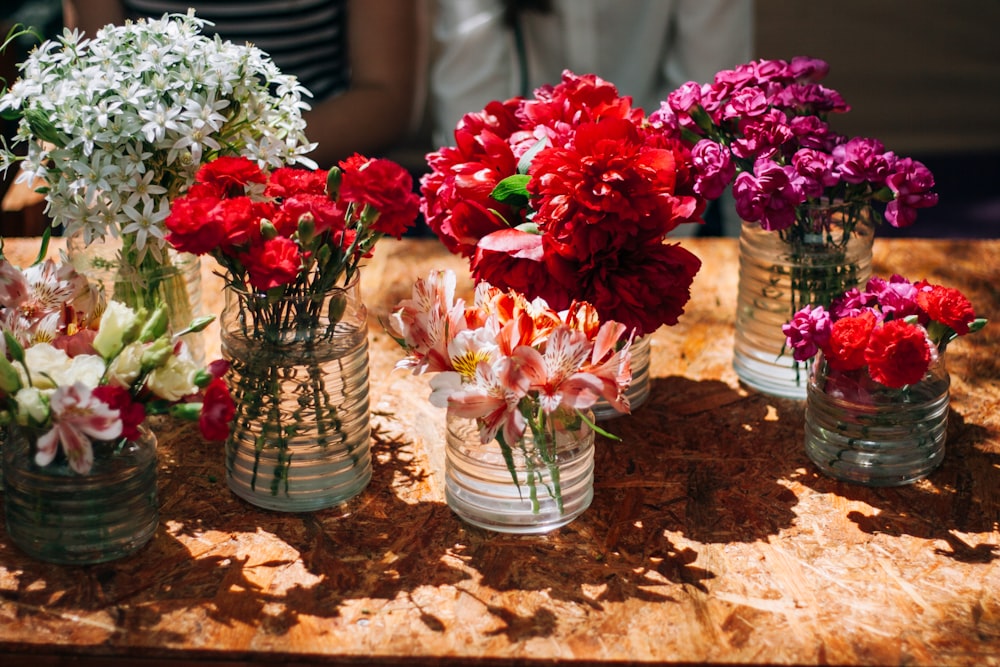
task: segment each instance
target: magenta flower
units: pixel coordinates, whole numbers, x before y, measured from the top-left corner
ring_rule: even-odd
[[[719,197],[732,180],[736,169],[731,157],[729,150],[715,142],[704,138],[696,144],[692,150],[692,161],[698,174],[697,180],[694,187],[695,192],[708,199],[715,199]]]
[[[875,139],[860,137],[856,137],[839,146],[834,148],[832,153],[837,165],[837,173],[846,183],[859,184],[868,181],[880,186],[886,181],[896,157],[891,152],[887,153],[882,143]]]
[[[793,358],[798,361],[804,361],[815,356],[820,349],[827,345],[830,337],[832,325],[831,318],[822,305],[815,308],[807,306],[794,314],[792,320],[782,326],[782,330],[786,337],[787,343],[792,350]]]
[[[741,118],[740,123],[742,137],[734,141],[731,148],[734,155],[740,158],[749,159],[772,156],[784,144],[792,138],[793,134],[787,123],[784,113],[776,109],[772,109],[758,117]]]
[[[916,219],[916,209],[937,205],[938,195],[930,191],[934,186],[933,174],[921,163],[910,158],[902,158],[895,163],[895,171],[887,177],[886,183],[896,196],[886,207],[886,219],[895,227],[910,226]]]
[[[918,315],[921,311],[917,301],[917,288],[907,279],[899,275],[892,275],[888,281],[876,276],[870,279],[866,287],[866,292],[872,295],[873,299],[879,306],[883,316],[895,319],[901,319],[911,315]]]
[[[119,412],[93,396],[91,391],[83,382],[57,387],[50,398],[50,407],[53,427],[38,439],[35,461],[38,466],[45,466],[52,462],[61,446],[72,469],[79,474],[88,474],[93,464],[93,454],[92,439],[103,440],[112,440],[121,436],[123,426]]]
[[[744,220],[758,222],[763,229],[775,231],[788,228],[795,223],[795,209],[804,199],[801,192],[796,189],[790,175],[791,167],[784,168],[765,158],[761,158],[755,164],[754,174],[743,172],[738,174],[733,186],[737,212]]]

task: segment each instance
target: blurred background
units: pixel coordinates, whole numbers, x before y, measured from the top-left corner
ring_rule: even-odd
[[[924,162],[934,173],[940,198],[938,206],[920,211],[916,225],[900,231],[883,224],[878,233],[883,236],[1000,238],[1000,38],[1000,0],[877,0],[756,0],[754,14],[756,58],[789,58],[798,54],[821,58],[831,63],[827,84],[838,90],[853,109],[831,120],[839,132],[878,138],[890,149]],[[4,0],[1,18],[6,28],[15,21],[35,25],[50,36],[61,27],[60,0]],[[47,223],[39,205],[22,210],[0,212],[0,233],[9,236],[38,234]],[[419,176],[424,167],[423,155],[434,148],[425,122],[420,130],[389,154]],[[11,82],[16,75],[16,64],[23,56],[22,45],[15,45],[0,55],[0,76]],[[13,169],[0,186],[0,196],[13,177]],[[5,123],[3,133],[13,132],[12,124]]]

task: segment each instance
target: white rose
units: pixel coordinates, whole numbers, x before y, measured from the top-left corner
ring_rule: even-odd
[[[54,347],[48,343],[38,343],[25,349],[25,356],[24,361],[31,374],[30,383],[23,366],[19,363],[14,364],[20,377],[22,386],[30,385],[40,389],[51,389],[59,384],[63,384],[63,379],[71,363],[71,359],[64,351]]]
[[[141,359],[145,346],[138,342],[133,342],[125,347],[117,357],[110,364],[108,370],[108,384],[129,389],[141,373]]]
[[[27,415],[35,424],[40,425],[45,424],[49,417],[49,406],[47,400],[44,399],[42,392],[33,387],[25,387],[18,391],[15,397],[18,407],[19,413]]]
[[[172,356],[164,365],[157,368],[148,376],[147,387],[156,395],[169,401],[177,401],[197,390],[194,380],[199,369],[198,365],[190,360]]]
[[[136,326],[138,318],[135,312],[125,305],[116,301],[109,301],[101,319],[98,332],[93,342],[94,349],[106,359],[110,359],[120,352],[124,345],[123,336],[130,330]]]
[[[105,371],[105,362],[103,358],[97,355],[83,354],[72,358],[71,362],[58,384],[63,385],[71,385],[79,382],[92,389],[97,387]]]

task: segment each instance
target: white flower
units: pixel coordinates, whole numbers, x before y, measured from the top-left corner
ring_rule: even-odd
[[[169,401],[177,401],[197,391],[195,383],[195,377],[200,367],[190,359],[172,356],[167,362],[150,373],[147,382],[147,387],[156,395]]]
[[[19,412],[27,416],[35,424],[40,425],[46,423],[49,417],[49,407],[48,402],[41,391],[34,387],[24,387],[18,391],[15,397]]]
[[[112,361],[108,367],[108,384],[128,389],[139,376],[142,368],[141,361],[145,345],[138,342],[133,342],[126,346]]]
[[[51,389],[57,386],[68,371],[71,361],[68,355],[63,351],[54,347],[48,343],[37,343],[25,349],[25,364],[30,370],[30,384],[27,373],[20,363],[15,365],[21,379],[21,385],[31,385],[40,389]]]
[[[284,76],[267,55],[252,45],[237,45],[202,35],[203,22],[190,13],[186,16],[172,15],[102,28],[91,40],[72,30],[37,47],[20,66],[20,76],[0,98],[0,110],[22,113],[13,142],[0,148],[0,173],[21,162],[24,179],[40,177],[48,183],[48,212],[67,234],[82,232],[86,239],[131,235],[140,261],[146,251],[158,256],[165,246],[163,222],[169,199],[181,193],[192,181],[201,164],[222,154],[242,155],[274,167],[295,162],[314,169],[316,163],[304,155],[315,146],[306,140],[303,96],[309,93],[292,77]]]
[[[126,305],[116,301],[110,301],[101,319],[98,332],[93,342],[94,349],[105,359],[111,359],[122,350],[124,345],[123,336],[137,325],[138,317],[136,313]]]

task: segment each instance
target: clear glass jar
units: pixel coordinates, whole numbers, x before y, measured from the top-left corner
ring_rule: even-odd
[[[264,509],[294,512],[319,510],[346,501],[361,492],[371,480],[368,341],[367,336],[367,311],[361,299],[358,278],[345,288],[333,288],[315,297],[286,297],[275,299],[226,287],[225,304],[220,324],[222,356],[231,364],[227,378],[237,409],[231,434],[226,444],[226,468],[228,487],[238,496]]]
[[[631,349],[631,358],[630,362],[632,374],[631,384],[626,392],[631,412],[633,412],[647,402],[650,394],[650,340],[651,336],[644,336],[634,339]],[[591,407],[596,421],[604,421],[621,416],[624,414],[613,407],[606,399],[601,398]]]
[[[170,326],[176,331],[185,328],[196,318],[204,316],[201,281],[201,257],[188,253],[181,253],[169,248],[164,251],[164,261],[159,262],[148,252],[142,263],[135,265],[123,259],[123,253],[127,255],[121,239],[106,238],[93,240],[87,245],[80,233],[66,238],[67,257],[75,269],[93,282],[102,285],[108,298],[112,298],[134,309],[144,308],[151,310],[162,303],[166,305]],[[205,344],[202,331],[183,336],[196,362],[204,362]]]
[[[133,554],[152,538],[158,525],[156,437],[146,430],[136,441],[94,442],[94,465],[87,475],[74,472],[63,457],[46,466],[38,466],[35,462],[37,432],[11,425],[3,450],[5,486],[4,501],[7,535],[22,551],[39,560],[62,564],[91,564],[114,560]]]
[[[498,532],[522,534],[544,534],[569,523],[590,507],[593,497],[594,457],[594,431],[576,414],[556,413],[544,426],[545,437],[537,440],[529,427],[520,441],[510,447],[512,474],[498,441],[481,444],[477,421],[456,416],[449,411],[447,417],[445,484],[447,505],[463,520],[473,525]]]
[[[898,389],[884,386],[872,380],[866,369],[848,372],[833,371],[820,353],[813,367],[809,380],[805,416],[805,446],[807,454],[823,473],[840,480],[872,486],[895,486],[909,484],[925,477],[941,464],[944,456],[948,414],[950,377],[947,372],[943,355],[933,364],[920,382]]]
[[[799,220],[790,228],[779,231],[763,230],[758,223],[744,223],[740,235],[739,277],[734,347],[734,367],[741,381],[751,388],[769,395],[797,399],[805,399],[809,364],[796,361],[786,346],[785,336],[781,328],[796,312],[807,304],[828,306],[834,297],[853,287],[863,286],[871,276],[872,252],[874,230],[870,207],[855,206],[810,207],[799,212]]]

